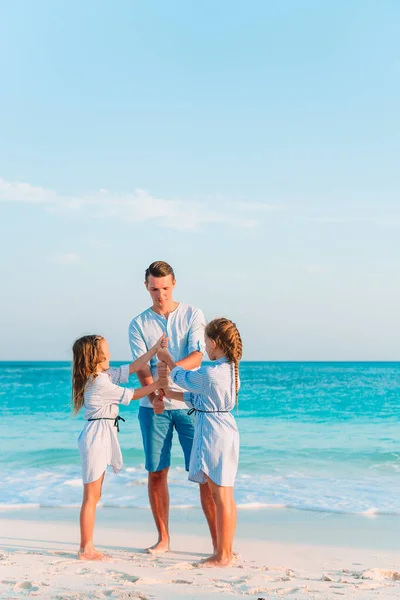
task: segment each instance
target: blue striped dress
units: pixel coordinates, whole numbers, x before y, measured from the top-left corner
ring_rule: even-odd
[[[171,371],[170,376],[174,383],[188,391],[184,393],[184,399],[187,405],[196,408],[195,431],[189,469],[189,480],[199,483],[207,482],[206,475],[219,486],[233,486],[238,468],[239,450],[239,434],[235,420],[230,411],[234,408],[236,400],[234,366],[223,356],[211,364],[202,367],[196,371],[188,371],[178,366]]]

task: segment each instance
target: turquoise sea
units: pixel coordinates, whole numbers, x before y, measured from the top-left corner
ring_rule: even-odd
[[[244,362],[241,366],[241,388],[237,419],[241,437],[240,465],[236,489],[236,500],[242,509],[254,509],[273,506],[315,511],[372,514],[400,514],[400,363],[296,363]],[[80,461],[77,440],[83,422],[81,417],[72,417],[70,405],[70,364],[57,362],[30,363],[2,362],[0,366],[0,415],[2,426],[0,442],[0,509],[43,507],[79,507],[81,499]],[[102,504],[107,507],[148,507],[148,502],[141,437],[137,417],[138,403],[133,402],[130,407],[122,407],[121,414],[126,420],[121,427],[120,440],[126,469],[118,475],[108,472],[105,481]],[[175,441],[170,476],[171,505],[184,508],[199,507],[197,486],[187,481],[179,445]],[[138,385],[133,375],[129,386]]]

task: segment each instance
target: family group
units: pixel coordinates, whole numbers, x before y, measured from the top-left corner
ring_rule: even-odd
[[[236,523],[236,505],[234,499],[234,483],[238,467],[239,451],[239,434],[232,411],[237,403],[239,387],[239,365],[242,355],[242,341],[235,323],[225,318],[217,318],[207,324],[202,311],[190,305],[177,302],[172,298],[176,282],[172,267],[164,261],[152,262],[145,272],[145,285],[152,299],[152,306],[133,319],[128,330],[133,362],[116,368],[110,367],[110,352],[106,339],[99,335],[86,335],[76,340],[73,346],[72,400],[75,414],[83,407],[85,423],[78,441],[82,462],[82,473],[84,489],[80,518],[81,541],[78,557],[83,560],[106,560],[107,556],[95,548],[93,541],[96,508],[100,499],[106,468],[110,465],[116,473],[124,467],[117,434],[119,430],[119,405],[140,399],[139,415],[148,479],[149,500],[158,533],[158,541],[147,550],[151,553],[161,553],[170,550],[168,471],[170,466],[173,432],[177,432],[190,480],[199,484],[201,505],[211,534],[213,554],[202,562],[204,566],[229,566],[234,558],[232,546]],[[122,385],[136,372],[141,387],[133,390]],[[209,361],[202,366],[203,355],[206,350]]]

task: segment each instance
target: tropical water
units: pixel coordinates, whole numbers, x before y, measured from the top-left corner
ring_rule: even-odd
[[[400,514],[400,363],[278,363],[248,362],[241,365],[241,386],[237,419],[241,438],[240,464],[235,494],[238,506],[249,509],[276,506],[318,511],[375,514]],[[71,507],[80,505],[82,490],[77,439],[83,424],[82,417],[72,417],[70,403],[70,365],[66,363],[0,363],[0,415],[2,427],[0,442],[0,510],[15,507]],[[130,406],[121,408],[121,415],[127,420],[121,426],[120,441],[126,468],[121,474],[107,473],[103,490],[102,506],[123,507],[148,507],[146,476],[140,431],[137,418],[138,402],[132,402]],[[178,507],[199,507],[197,486],[188,481],[179,444],[174,440],[170,480],[171,505]],[[136,378],[132,376],[129,387],[137,386]]]

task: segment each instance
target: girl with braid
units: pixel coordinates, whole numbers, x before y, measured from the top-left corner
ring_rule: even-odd
[[[231,412],[238,400],[239,380],[238,364],[242,356],[242,341],[236,325],[225,317],[211,321],[205,328],[206,351],[213,364],[202,366],[196,371],[188,371],[175,364],[167,349],[161,348],[157,355],[162,362],[159,367],[159,375],[161,379],[169,375],[173,383],[188,391],[184,393],[164,390],[167,397],[185,402],[196,413],[194,438],[189,467],[189,480],[200,483],[208,483],[211,490],[215,506],[217,529],[217,544],[214,550],[214,554],[201,562],[205,566],[229,566],[233,559],[232,545],[236,523],[236,505],[234,499],[234,483],[238,467],[239,447],[239,435],[235,419]],[[163,412],[162,399],[154,403],[155,412]]]

